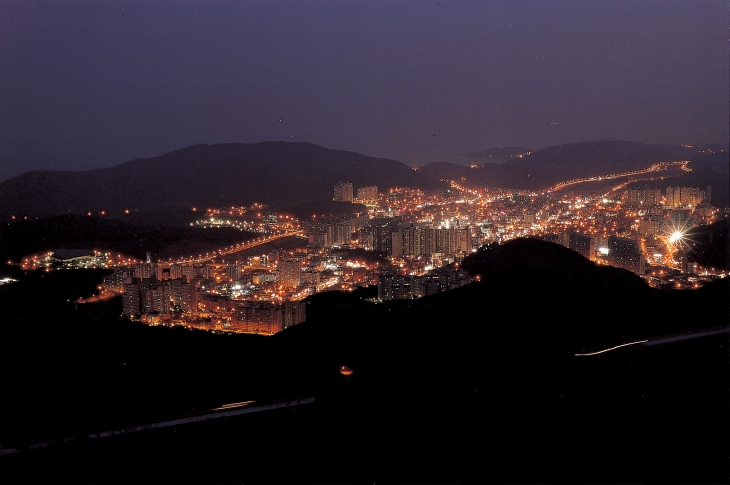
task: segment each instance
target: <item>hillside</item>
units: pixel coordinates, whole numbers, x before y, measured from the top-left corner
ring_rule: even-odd
[[[243,335],[226,337],[136,324],[118,318],[121,302],[114,300],[97,308],[63,303],[79,291],[92,292],[98,272],[61,272],[23,275],[22,281],[0,289],[0,308],[13,324],[0,327],[0,370],[8,377],[0,427],[2,443],[16,446],[45,438],[71,436],[88,426],[108,430],[108,426],[251,399],[315,395],[316,403],[291,410],[275,411],[100,440],[80,439],[1,457],[3,477],[11,481],[93,480],[112,468],[120,481],[300,482],[456,482],[485,480],[514,483],[549,481],[645,482],[650,480],[702,483],[721,483],[727,471],[728,389],[721,376],[727,373],[727,336],[716,336],[668,345],[631,348],[594,357],[574,357],[576,351],[595,350],[635,339],[714,327],[727,321],[728,284],[725,279],[690,292],[652,290],[629,272],[594,265],[569,249],[536,240],[518,240],[474,254],[465,264],[483,277],[481,282],[414,301],[395,301],[375,305],[366,301],[368,291],[319,293],[308,300],[306,322],[266,339]],[[31,312],[24,310],[41,298],[61,304]],[[343,363],[355,371],[348,380],[337,372]],[[21,368],[34,377],[34,387],[18,376]],[[566,456],[576,462],[566,469]]]
[[[474,152],[464,155],[463,158],[469,163],[486,163],[499,164],[504,163],[521,155],[524,155],[531,150],[525,147],[494,147],[478,152]]]
[[[443,163],[425,165],[420,171],[426,175],[436,179],[445,178],[457,180],[469,187],[505,187],[529,189],[545,189],[560,181],[606,174],[625,172],[648,167],[657,161],[694,160],[702,156],[697,149],[666,145],[649,145],[636,142],[609,139],[566,144],[536,150],[520,158],[514,158],[500,165],[486,163],[478,168],[470,169],[455,164]]]
[[[428,178],[397,161],[370,157],[352,152],[331,150],[307,143],[264,142],[255,144],[196,145],[153,158],[133,160],[110,168],[78,172],[30,172],[0,183],[0,218],[7,218],[13,214],[41,217],[54,215],[96,213],[104,209],[111,218],[126,210],[142,212],[167,207],[215,206],[246,205],[255,201],[286,209],[307,203],[320,203],[332,200],[333,185],[339,181],[353,182],[354,188],[375,184],[382,190],[394,186],[407,186],[427,189],[439,187],[440,183]]]
[[[673,177],[662,180],[646,181],[639,181],[629,184],[626,189],[635,188],[641,189],[652,188],[665,189],[669,186],[696,187],[705,188],[712,185],[711,203],[718,207],[728,207],[730,203],[730,186],[728,182],[730,178],[730,154],[724,152],[700,156],[692,161],[690,165],[692,172],[683,172]]]
[[[686,248],[690,261],[694,260],[704,266],[708,266],[723,269],[730,270],[730,248],[728,234],[730,231],[730,219],[726,218],[718,221],[712,224],[697,227],[688,232],[688,247]]]

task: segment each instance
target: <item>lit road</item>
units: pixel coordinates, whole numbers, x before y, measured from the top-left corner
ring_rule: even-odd
[[[217,408],[212,409],[207,413],[194,416],[173,419],[135,426],[117,430],[89,434],[85,438],[102,438],[127,434],[135,432],[199,422],[215,419],[265,411],[293,407],[313,403],[316,399],[314,396],[305,398],[265,404],[255,405],[255,401],[249,401],[227,404]],[[31,450],[47,446],[55,441],[48,441],[31,445],[27,448]],[[0,449],[0,455],[11,454],[19,452],[17,449]],[[65,442],[75,438],[58,439],[56,442]]]
[[[83,298],[76,300],[76,303],[93,303],[105,301],[109,300],[117,296],[125,294],[123,291],[118,292],[114,291],[104,290],[100,294],[91,296],[91,297],[85,299]]]
[[[265,404],[250,406],[256,401],[250,401],[228,404],[209,410],[214,412],[194,416],[168,420],[150,424],[137,426],[129,429],[96,433],[88,435],[87,438],[102,438],[127,433],[180,425],[227,417],[278,409],[312,403],[316,400],[313,396],[308,398]]]
[[[239,244],[208,253],[204,256],[200,255],[196,258],[191,256],[191,259],[180,259],[173,262],[179,264],[202,263],[200,262],[211,261],[218,257],[233,254],[242,251],[280,239],[295,236],[295,237],[306,238],[300,230],[295,232],[288,232],[259,238],[240,244]]]
[[[596,182],[606,180],[611,180],[621,178],[647,174],[665,170],[671,166],[679,166],[680,169],[686,172],[693,172],[687,165],[691,162],[687,161],[680,162],[660,162],[653,165],[647,169],[606,175],[590,177],[579,179],[575,179],[558,183],[547,191],[552,192],[557,191],[568,186],[589,182]]]
[[[714,329],[700,331],[684,334],[659,337],[625,343],[601,350],[588,353],[575,353],[575,356],[593,356],[603,354],[612,351],[631,346],[648,346],[659,345],[698,338],[725,333],[730,333],[730,327],[723,327]]]
[[[658,345],[697,338],[725,333],[730,333],[730,327],[722,328],[696,332],[689,334],[672,336],[650,339],[643,343],[644,346]]]

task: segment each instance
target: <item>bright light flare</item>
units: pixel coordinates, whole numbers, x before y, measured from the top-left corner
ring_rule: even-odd
[[[675,231],[669,238],[669,242],[672,244],[676,243],[684,237],[683,233],[679,231]]]

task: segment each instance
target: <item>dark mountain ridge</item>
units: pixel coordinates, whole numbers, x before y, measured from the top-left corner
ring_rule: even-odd
[[[353,152],[331,150],[308,143],[265,142],[252,144],[195,145],[157,157],[133,160],[110,168],[78,172],[28,172],[0,184],[0,217],[6,218],[14,214],[36,216],[95,213],[104,209],[111,218],[126,210],[147,210],[166,207],[214,206],[247,205],[255,201],[273,205],[284,209],[308,202],[324,202],[332,199],[333,186],[337,181],[352,182],[355,190],[360,186],[375,185],[382,189],[395,186],[407,186],[428,189],[439,187],[440,183],[424,176],[404,164],[393,160],[369,157]]]
[[[474,152],[464,155],[465,159],[471,162],[491,163],[498,164],[506,162],[521,155],[524,155],[531,150],[526,147],[494,147],[478,152]]]
[[[468,187],[505,187],[529,189],[546,189],[558,182],[578,178],[625,172],[646,168],[659,161],[695,160],[707,154],[701,148],[666,145],[650,145],[637,142],[620,140],[597,140],[559,145],[533,151],[520,158],[513,158],[501,165],[485,164],[477,168],[470,168],[443,162],[425,165],[420,171],[427,175],[437,179],[442,178],[460,180]]]

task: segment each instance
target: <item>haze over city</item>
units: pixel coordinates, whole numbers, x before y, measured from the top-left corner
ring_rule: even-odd
[[[730,188],[728,19],[727,1],[281,1],[0,1],[0,6],[0,376],[0,482],[401,483],[646,483],[725,483],[730,468],[728,358],[730,327]]]
[[[33,2],[5,0],[0,17],[0,181],[30,170],[87,170],[157,155],[198,143],[298,141],[398,160],[413,166],[459,159],[458,154],[509,146],[536,148],[609,137],[646,143],[688,144],[727,143],[728,107],[727,3],[718,1],[618,2],[545,1],[510,2],[126,2]]]

